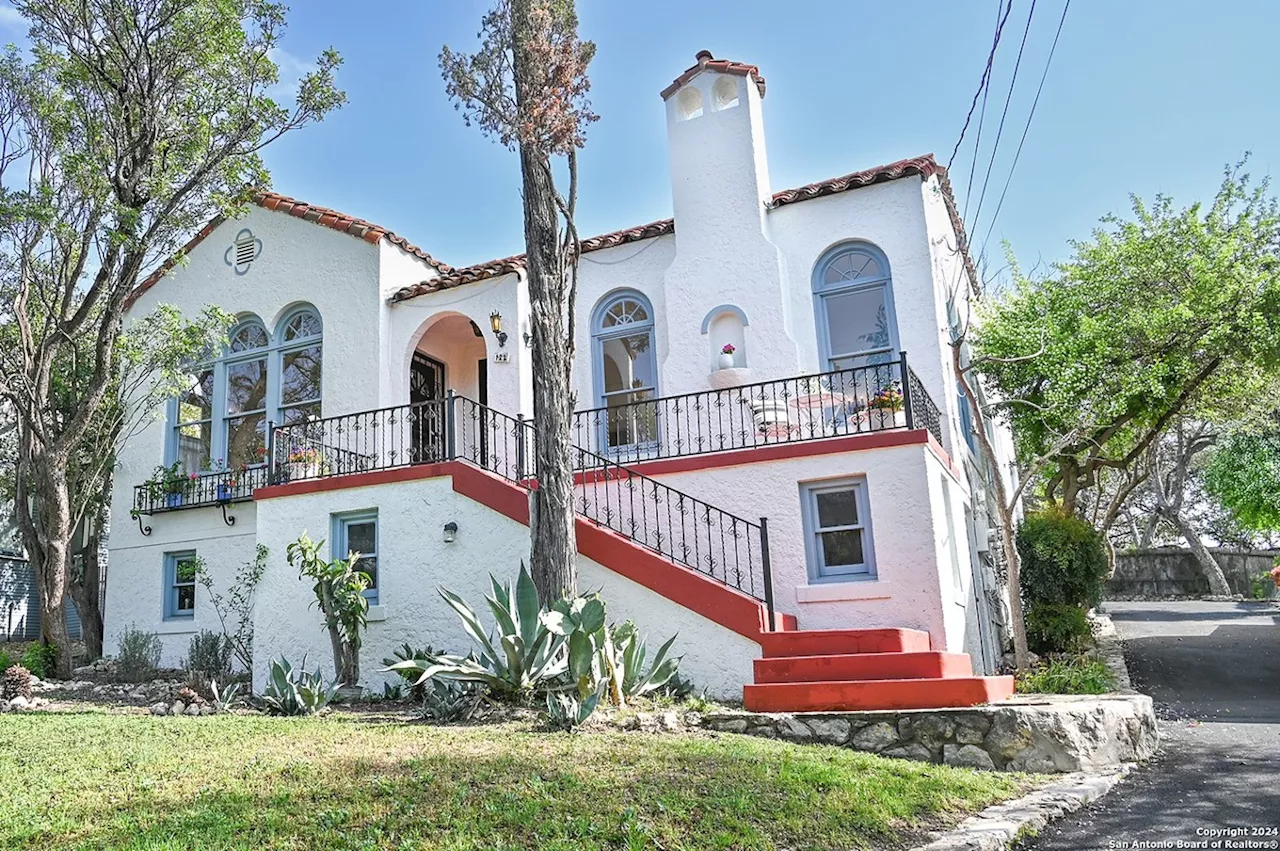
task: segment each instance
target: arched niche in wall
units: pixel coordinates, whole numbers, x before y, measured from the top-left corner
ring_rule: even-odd
[[[711,371],[729,368],[742,369],[748,366],[745,332],[748,322],[745,312],[735,305],[725,304],[711,309],[703,320],[702,332],[707,338],[709,360]],[[733,349],[731,364],[721,360],[721,356],[726,345],[731,345]]]
[[[733,108],[739,105],[738,83],[737,78],[722,75],[715,82],[712,89],[712,100],[716,111]]]
[[[680,120],[687,120],[699,117],[704,113],[703,93],[696,86],[688,85],[677,95],[677,103]]]

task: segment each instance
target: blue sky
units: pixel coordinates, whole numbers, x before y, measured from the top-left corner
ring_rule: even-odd
[[[741,0],[701,4],[663,0],[628,5],[609,0],[579,0],[583,34],[598,44],[591,99],[602,119],[591,128],[582,161],[581,232],[592,235],[670,215],[661,91],[704,47],[720,57],[755,63],[768,80],[765,117],[772,185],[777,190],[927,152],[949,159],[985,62],[996,17],[996,1]],[[1171,193],[1179,202],[1209,197],[1220,181],[1222,165],[1251,150],[1254,175],[1272,173],[1280,153],[1280,116],[1274,93],[1280,62],[1272,37],[1280,30],[1280,3],[1225,0],[1212,5],[1174,0],[1074,0],[1026,144],[986,252],[997,257],[1006,238],[1025,266],[1066,256],[1068,239],[1086,236],[1102,214],[1127,209],[1127,194]],[[516,157],[465,126],[445,97],[436,61],[441,44],[469,48],[489,0],[383,0],[354,6],[347,0],[295,0],[282,63],[291,72],[331,44],[346,58],[339,78],[351,101],[337,116],[273,145],[267,156],[276,190],[389,226],[454,266],[523,251]],[[1039,0],[980,221],[969,225],[976,250],[987,231],[1062,9],[1062,0]],[[1030,0],[1015,0],[998,55],[968,219],[972,219]],[[961,206],[965,206],[974,126],[951,172]],[[13,40],[22,34],[0,7],[0,37]]]

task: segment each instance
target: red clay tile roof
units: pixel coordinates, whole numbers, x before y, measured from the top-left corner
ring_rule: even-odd
[[[976,270],[969,256],[966,233],[953,196],[945,167],[938,164],[931,153],[921,156],[775,193],[768,203],[768,207],[774,208],[914,175],[926,178],[938,175],[943,198],[974,288],[979,285]],[[442,269],[439,276],[399,290],[390,297],[392,303],[507,274],[522,272],[525,267],[525,255],[521,254],[462,268]],[[675,233],[674,219],[665,219],[587,239],[582,242],[583,253]]]
[[[757,66],[728,60],[716,60],[709,51],[703,50],[696,55],[697,62],[678,77],[660,93],[664,100],[695,77],[699,73],[704,70],[743,76],[753,77],[761,98],[765,95],[766,83]]]
[[[313,205],[274,192],[260,191],[253,195],[251,202],[266,209],[288,214],[344,233],[374,245],[384,239],[401,250],[444,272],[452,271],[450,267],[436,260],[425,251],[390,230],[364,220],[327,208]],[[226,219],[218,215],[188,241],[178,253],[164,263],[130,293],[125,304],[126,309],[173,268],[180,256],[187,255]]]
[[[524,272],[525,266],[525,254],[520,254],[467,267],[443,270],[439,276],[399,290],[389,299],[392,303],[443,290],[507,274]],[[669,218],[642,225],[589,238],[581,241],[581,252],[585,253],[674,233],[674,220]]]

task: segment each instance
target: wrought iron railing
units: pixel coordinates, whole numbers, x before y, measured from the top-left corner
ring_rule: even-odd
[[[902,354],[899,359],[885,363],[707,391],[636,401],[576,412],[572,439],[575,445],[623,463],[901,429],[926,428],[941,442],[940,412]]]
[[[269,456],[274,484],[383,470],[441,461],[446,459],[446,400],[435,400],[277,426],[271,431]]]
[[[574,505],[578,514],[675,562],[765,602],[772,627],[774,612],[766,517],[757,522],[739,517],[621,465],[614,459],[574,446],[573,461],[578,473]],[[503,414],[464,397],[452,397],[450,456],[476,465],[525,487],[532,483],[535,464],[533,421]]]
[[[147,482],[134,487],[133,512],[138,515],[150,515],[181,509],[225,505],[252,499],[253,490],[268,483],[268,468],[264,465],[237,471],[221,471],[195,475],[169,485],[162,482]]]

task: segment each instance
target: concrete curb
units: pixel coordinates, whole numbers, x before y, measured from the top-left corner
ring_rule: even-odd
[[[1066,775],[1046,786],[1021,798],[992,806],[960,823],[957,827],[925,845],[915,847],[912,851],[1002,851],[1017,841],[1035,835],[1052,820],[1076,811],[1102,797],[1124,778],[1132,766],[1126,765],[1112,771],[1096,774],[1081,773]]]

